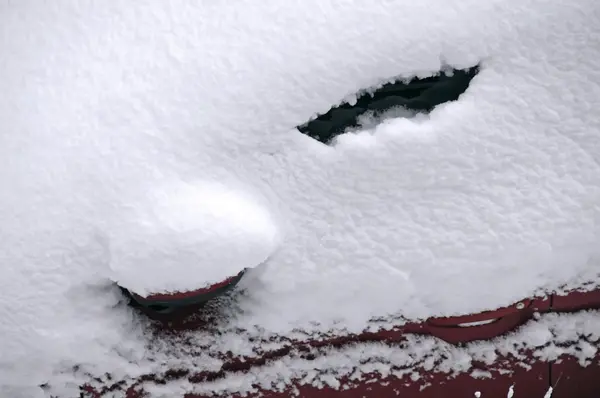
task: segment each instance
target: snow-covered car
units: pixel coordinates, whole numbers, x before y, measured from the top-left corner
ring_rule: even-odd
[[[600,237],[600,10],[599,1],[509,0],[307,0],[291,2],[277,0],[96,2],[27,0],[0,3],[0,268],[0,396],[21,397],[319,397],[596,397],[599,341]],[[203,291],[244,272],[237,285],[188,314],[171,311],[173,302],[152,300]],[[123,288],[147,311],[132,308]]]

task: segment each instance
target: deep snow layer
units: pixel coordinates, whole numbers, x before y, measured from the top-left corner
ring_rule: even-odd
[[[145,204],[128,210],[118,221],[119,227],[111,231],[109,242],[111,279],[130,290],[142,295],[164,292],[192,291],[204,286],[220,282],[237,274],[244,269],[262,264],[275,250],[277,243],[277,230],[267,209],[218,184],[198,185],[174,184],[147,192]]]
[[[468,313],[503,306],[535,293],[579,287],[585,281],[598,281],[600,193],[600,67],[600,4],[596,1],[507,0],[339,1],[157,1],[121,2],[6,0],[0,2],[0,251],[0,384],[34,384],[55,380],[76,363],[86,363],[98,374],[145,360],[144,326],[119,301],[115,270],[137,268],[144,277],[137,290],[205,285],[245,263],[229,267],[195,260],[225,243],[209,234],[202,216],[182,233],[182,224],[156,216],[152,193],[217,184],[249,205],[260,229],[245,225],[234,249],[242,253],[257,236],[264,248],[251,262],[270,254],[269,260],[243,281],[248,294],[230,325],[261,334],[331,329],[362,330],[368,319],[397,313],[409,318]],[[291,128],[357,92],[397,76],[430,75],[447,63],[461,69],[481,62],[482,70],[459,101],[440,106],[426,118],[395,118],[362,133],[342,135],[334,147],[324,146]],[[138,221],[157,233],[142,241],[135,233]],[[195,250],[178,250],[197,237],[193,231],[206,238]],[[178,264],[179,272],[151,271],[161,264]],[[219,232],[229,231],[226,217],[210,226]],[[134,241],[135,254],[122,250]],[[159,256],[162,262],[135,261]],[[119,263],[122,253],[134,261]]]

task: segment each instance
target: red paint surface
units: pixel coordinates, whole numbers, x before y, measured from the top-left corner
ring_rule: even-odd
[[[600,355],[597,355],[594,361],[590,364],[580,365],[577,359],[572,357],[564,356],[557,361],[551,364],[551,382],[554,387],[552,398],[585,398],[600,397]]]
[[[547,312],[550,307],[550,299],[527,299],[508,307],[503,308],[493,311],[487,311],[482,313],[456,317],[438,318],[434,318],[430,319],[425,322],[424,333],[430,335],[434,336],[453,344],[464,343],[479,340],[484,340],[491,339],[509,332],[515,329],[529,320],[533,317],[535,312]],[[482,325],[466,326],[459,325],[474,322],[491,322]]]
[[[140,301],[146,302],[151,301],[172,301],[184,299],[194,297],[208,293],[212,292],[218,289],[226,286],[230,284],[237,277],[231,277],[223,281],[194,291],[176,292],[162,293],[152,294],[146,297],[142,297],[134,293],[131,293]]]
[[[384,377],[373,374],[347,388],[339,390],[328,387],[318,388],[311,385],[294,385],[299,397],[312,398],[381,398],[390,397],[423,398],[474,397],[476,391],[482,392],[481,398],[505,398],[510,387],[514,384],[514,398],[543,398],[550,385],[557,385],[551,398],[600,398],[600,348],[594,364],[583,368],[574,358],[562,357],[559,363],[547,363],[531,360],[531,368],[527,369],[517,365],[518,361],[503,357],[491,367],[487,368],[481,364],[476,364],[475,368],[493,373],[491,378],[474,378],[468,373],[452,376],[443,373],[421,372],[418,379]],[[535,312],[555,312],[574,311],[591,308],[600,308],[600,290],[586,293],[574,292],[566,296],[555,296],[544,299],[529,299],[508,307],[482,313],[456,317],[433,318],[419,324],[408,324],[389,331],[351,335],[316,341],[296,341],[286,348],[264,354],[262,358],[244,359],[230,357],[220,371],[202,374],[193,374],[185,370],[172,372],[165,375],[147,375],[136,381],[114,383],[101,391],[88,388],[82,389],[83,396],[98,398],[107,395],[109,391],[120,391],[128,398],[143,398],[142,381],[164,384],[174,379],[186,378],[195,385],[224,377],[230,372],[243,372],[263,365],[268,361],[276,361],[288,355],[292,348],[301,352],[307,352],[309,347],[342,347],[359,342],[377,342],[393,345],[402,340],[407,333],[432,335],[455,344],[496,337],[508,332],[530,319]],[[263,391],[250,397],[282,398],[291,396],[290,390],[282,391]],[[202,328],[202,321],[189,323],[181,321],[168,323],[174,329],[191,329]],[[459,324],[495,320],[489,324],[463,327]],[[503,369],[511,369],[511,374],[501,374],[493,370],[499,363]],[[205,396],[187,394],[185,398],[209,398]]]
[[[600,289],[588,292],[579,292],[575,291],[563,296],[555,295],[552,300],[552,308],[558,312],[565,312],[589,309],[600,309]]]
[[[490,379],[472,378],[469,374],[459,374],[455,378],[443,373],[423,373],[418,380],[414,380],[407,376],[401,378],[393,377],[382,377],[377,374],[364,375],[363,379],[352,387],[340,390],[329,387],[318,388],[311,385],[306,386],[298,385],[281,392],[263,391],[246,397],[253,398],[288,398],[292,396],[297,396],[301,398],[359,398],[368,397],[385,398],[389,397],[412,398],[472,398],[478,390],[483,398],[506,398],[512,384],[515,389],[514,398],[543,397],[549,383],[548,364],[542,363],[536,363],[528,370],[521,367],[513,367],[511,375],[501,374],[492,370]],[[189,394],[184,398],[211,398],[210,396]],[[238,394],[230,398],[242,398]],[[295,390],[299,395],[292,395]]]

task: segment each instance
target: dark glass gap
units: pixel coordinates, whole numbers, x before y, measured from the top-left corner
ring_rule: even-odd
[[[479,72],[479,66],[460,70],[453,70],[449,73],[441,73],[437,75],[421,79],[415,78],[409,81],[401,80],[385,84],[372,92],[364,92],[359,95],[354,105],[344,103],[333,107],[327,112],[304,124],[297,127],[299,131],[323,143],[329,144],[337,135],[344,133],[347,129],[359,127],[359,118],[364,115],[370,114],[377,118],[385,112],[395,108],[402,108],[417,113],[428,113],[438,105],[458,99],[461,94],[465,92],[474,76]]]

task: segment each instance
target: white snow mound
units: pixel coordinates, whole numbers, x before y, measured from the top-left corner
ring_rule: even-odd
[[[110,264],[115,282],[141,295],[163,292],[190,291],[213,284],[235,275],[245,268],[254,267],[266,260],[275,249],[278,231],[268,211],[257,203],[223,186],[215,184],[193,185],[180,184],[159,190],[149,197],[147,203],[133,208],[131,212],[123,217],[111,237],[111,259]]]

